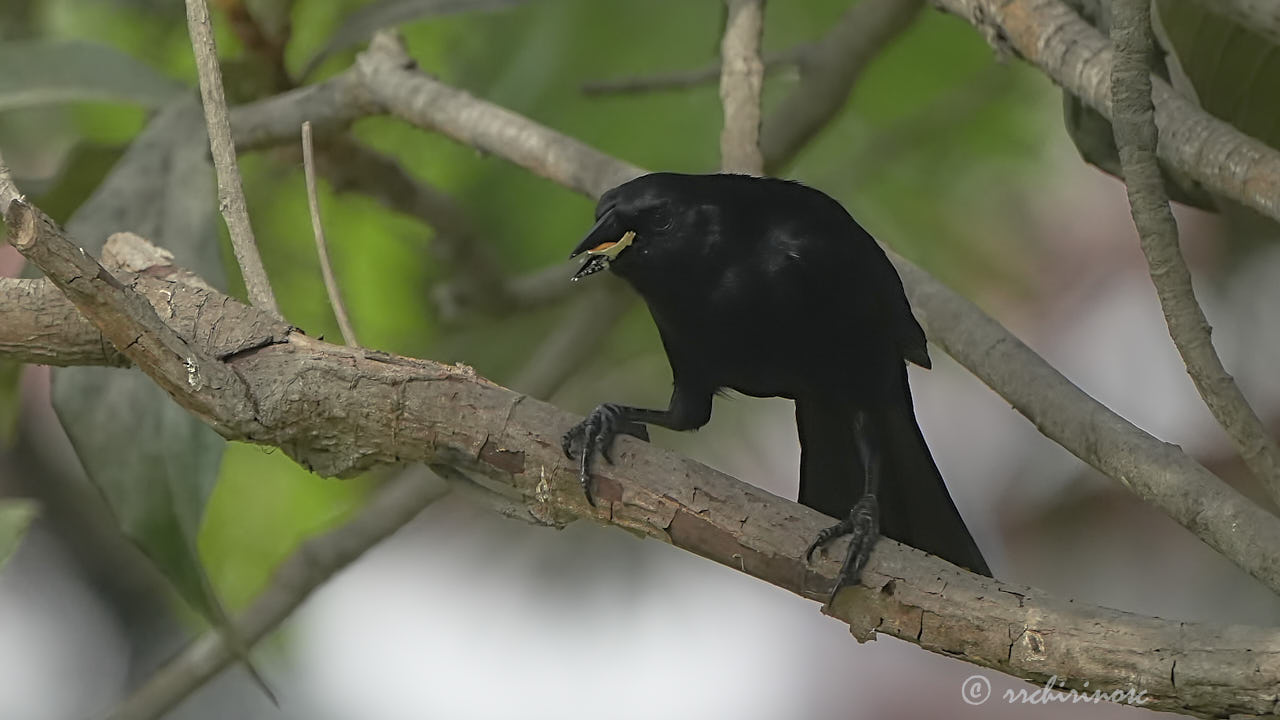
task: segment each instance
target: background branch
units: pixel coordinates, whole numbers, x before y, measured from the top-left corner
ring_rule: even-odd
[[[219,208],[225,220],[250,301],[254,306],[264,308],[279,318],[280,312],[256,246],[238,169],[219,63],[207,6],[204,0],[186,0],[187,21],[197,67],[211,150],[216,171],[219,191]]]
[[[351,347],[359,346],[342,298],[341,292],[332,269],[325,239],[318,198],[312,132],[310,121],[302,123],[301,136],[304,173],[309,209],[315,242],[327,295],[345,344]]]
[[[721,48],[720,94],[724,116],[720,143],[721,155],[721,169],[725,172],[760,175],[764,165],[760,149],[761,95],[763,84],[764,67],[760,57],[760,47],[763,30],[764,0],[725,0],[727,13]]]
[[[862,0],[847,10],[833,28],[805,54],[800,82],[764,122],[760,142],[765,172],[772,174],[777,172],[845,106],[852,89],[868,64],[912,24],[923,4],[923,0]]]
[[[1280,449],[1223,365],[1213,345],[1209,323],[1195,295],[1190,272],[1180,251],[1177,224],[1170,208],[1156,154],[1157,136],[1151,92],[1150,59],[1154,48],[1150,23],[1150,3],[1146,0],[1114,0],[1111,10],[1111,34],[1115,48],[1112,81],[1113,128],[1134,221],[1170,334],[1201,397],[1217,421],[1225,430],[1249,469],[1269,491],[1273,499],[1280,503]]]

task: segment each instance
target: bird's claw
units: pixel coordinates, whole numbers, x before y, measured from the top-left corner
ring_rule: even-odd
[[[643,424],[624,419],[622,407],[612,403],[605,403],[598,406],[581,422],[565,433],[562,438],[562,449],[567,459],[579,462],[579,481],[589,503],[595,508],[595,502],[591,489],[591,459],[597,451],[610,465],[614,464],[612,453],[613,442],[618,434],[623,433],[648,441],[647,429]]]
[[[828,604],[842,588],[858,582],[862,571],[868,561],[870,553],[879,537],[879,518],[880,514],[877,497],[868,494],[863,496],[852,508],[848,517],[836,524],[821,531],[805,552],[806,561],[812,564],[812,554],[820,547],[839,537],[846,535],[851,535],[847,554],[829,599]]]

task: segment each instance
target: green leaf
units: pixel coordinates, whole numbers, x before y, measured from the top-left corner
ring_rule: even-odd
[[[17,548],[30,523],[37,513],[37,504],[32,500],[7,498],[0,500],[0,570],[4,567],[5,563]]]
[[[0,86],[0,111],[55,103],[93,101],[128,103],[150,108],[160,107],[187,90],[185,86],[128,55],[110,47],[75,41],[34,40],[0,43]]]
[[[24,364],[6,360],[0,360],[0,447],[8,446],[12,442],[16,428],[20,408],[21,392],[20,381]]]
[[[180,407],[140,371],[97,368],[56,369],[53,376],[53,405],[90,479],[98,486],[118,520],[125,535],[138,544],[193,608],[216,621],[217,605],[208,588],[196,549],[196,539],[207,500],[216,479],[226,441]],[[199,105],[189,97],[164,108],[131,146],[87,202],[77,210],[66,226],[72,238],[92,254],[99,255],[106,238],[113,232],[129,229],[172,251],[181,265],[193,269],[215,285],[223,284],[216,226],[213,178]]]
[[[1063,95],[1064,126],[1084,161],[1115,177],[1123,179],[1113,126],[1107,118],[1074,95],[1064,90]],[[1162,162],[1161,167],[1165,188],[1170,198],[1177,202],[1209,211],[1216,211],[1218,207],[1213,198],[1193,180],[1174,168],[1169,167]],[[1109,5],[1098,0],[1068,0],[1068,4],[1104,35],[1109,34]],[[1169,75],[1162,58],[1152,58],[1152,72],[1168,81]]]
[[[306,78],[325,60],[337,53],[363,43],[378,30],[429,17],[467,12],[482,12],[499,10],[519,4],[526,0],[381,0],[360,8],[347,16],[325,46],[310,59],[303,68],[302,77]]]
[[[1211,114],[1230,123],[1241,131],[1274,147],[1280,148],[1280,71],[1280,49],[1262,36],[1222,15],[1212,12],[1200,3],[1183,0],[1157,0],[1158,19],[1169,51],[1176,55],[1178,65],[1193,89],[1201,107]]]

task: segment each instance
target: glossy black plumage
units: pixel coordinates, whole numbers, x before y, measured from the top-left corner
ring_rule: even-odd
[[[991,573],[952,501],[915,421],[904,362],[930,367],[924,334],[912,315],[899,278],[883,251],[836,201],[814,189],[793,182],[737,175],[685,175],[658,173],[640,177],[605,193],[597,204],[597,224],[573,253],[617,254],[588,260],[596,268],[606,265],[644,297],[659,330],[673,372],[674,388],[669,408],[663,411],[604,404],[565,436],[566,454],[578,455],[586,488],[593,449],[605,452],[617,431],[645,437],[644,422],[686,431],[709,421],[713,395],[723,387],[758,397],[780,396],[795,400],[802,455],[799,501],[836,518],[854,515],[855,539],[848,574],[855,578],[876,535],[875,515],[884,534],[985,575]],[[636,233],[627,245],[612,246],[629,231]],[[875,498],[864,498],[869,474]]]

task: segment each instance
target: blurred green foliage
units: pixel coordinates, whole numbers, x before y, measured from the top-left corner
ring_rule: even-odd
[[[844,111],[784,172],[837,196],[874,235],[962,289],[1009,282],[1032,238],[1017,237],[1008,210],[1036,191],[1029,179],[1040,169],[1054,104],[1053,89],[1027,67],[997,66],[990,50],[965,23],[926,9],[915,27],[871,65]],[[722,10],[719,0],[540,0],[501,13],[448,16],[403,27],[410,50],[425,71],[645,168],[693,172],[711,171],[717,163],[720,108],[716,86],[635,95],[585,97],[578,88],[586,81],[702,66],[717,60]],[[362,197],[321,190],[321,202],[334,265],[363,344],[389,351],[469,364],[499,382],[512,376],[561,315],[561,306],[499,318],[471,318],[455,327],[437,321],[428,298],[432,286],[448,277],[427,252],[432,230]],[[370,482],[324,480],[308,474],[278,452],[236,444],[227,452],[199,542],[211,578],[233,608],[248,600],[301,538],[339,522],[359,503]],[[592,202],[495,159],[387,118],[369,118],[354,126],[355,137],[397,158],[411,173],[451,193],[469,213],[510,273],[526,272],[562,260],[590,219]],[[282,150],[246,156],[242,163],[251,215],[278,298],[287,317],[310,334],[338,338],[320,279],[296,153]],[[106,43],[185,83],[195,80],[180,3],[35,1],[29,35]],[[0,115],[0,141],[30,142],[23,160],[50,175],[80,146],[120,147],[142,128],[146,115],[138,108],[96,103],[37,109],[39,123]],[[359,1],[296,0],[285,58],[294,75],[317,53]],[[818,38],[849,5],[843,0],[768,4],[766,50],[782,49]],[[607,347],[576,381],[587,383],[621,362],[662,352],[647,316],[639,306],[609,336]],[[246,52],[219,15],[217,35],[232,84]],[[771,76],[766,88],[766,116],[797,80],[784,71]],[[315,80],[349,66],[354,50],[325,60]],[[59,195],[60,214],[73,208],[84,185]],[[101,153],[82,153],[98,162],[83,169],[101,177]],[[236,276],[229,249],[224,254],[232,278]]]

